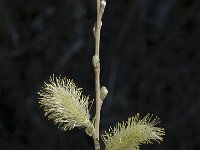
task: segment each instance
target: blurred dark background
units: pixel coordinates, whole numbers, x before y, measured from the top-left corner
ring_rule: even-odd
[[[148,113],[152,113],[161,118],[162,123],[158,125],[167,129],[164,143],[141,146],[145,150],[200,150],[200,120],[199,116],[200,108],[200,0],[107,0],[107,5],[103,20],[101,47],[101,83],[109,88],[109,94],[103,105],[101,123],[101,133],[119,121],[124,120],[140,111],[141,117]],[[48,81],[50,75],[54,74],[73,78],[76,84],[84,89],[84,94],[94,98],[94,75],[91,60],[94,53],[94,40],[92,30],[96,17],[96,0],[0,0],[0,150],[77,150],[81,149],[86,150],[93,149],[93,141],[84,133],[84,129],[63,132],[43,115],[43,111],[39,108],[37,94],[44,81]]]

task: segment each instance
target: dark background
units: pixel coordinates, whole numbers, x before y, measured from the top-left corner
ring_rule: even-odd
[[[107,5],[103,21],[101,47],[101,83],[109,88],[109,94],[103,105],[101,123],[101,134],[117,121],[125,120],[139,111],[142,117],[148,112],[160,117],[162,122],[159,126],[166,128],[166,134],[164,143],[142,146],[143,150],[200,150],[200,120],[199,116],[200,108],[200,0],[107,0]],[[50,74],[60,75],[74,79],[75,83],[84,89],[84,94],[94,98],[94,75],[91,60],[94,53],[94,40],[92,30],[96,17],[96,0],[0,0],[0,150],[64,150],[93,149],[93,141],[81,130],[76,129],[71,131],[63,132],[43,115],[43,111],[39,108],[37,94],[44,81],[48,81]]]

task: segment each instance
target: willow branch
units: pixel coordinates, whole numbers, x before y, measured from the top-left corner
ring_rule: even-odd
[[[96,102],[96,106],[95,125],[94,134],[93,136],[94,140],[95,150],[100,150],[99,137],[99,132],[100,116],[100,112],[102,104],[102,101],[100,95],[100,64],[99,60],[100,42],[100,35],[102,23],[102,18],[106,4],[106,1],[104,0],[97,0],[97,19],[96,24],[95,24],[93,29],[95,40],[95,55],[93,57],[93,61],[95,77],[95,86]]]

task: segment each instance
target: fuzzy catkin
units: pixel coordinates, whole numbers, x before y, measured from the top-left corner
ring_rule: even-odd
[[[89,97],[82,95],[82,90],[81,88],[77,88],[73,80],[65,79],[67,78],[55,77],[54,76],[54,75],[50,78],[50,83],[45,83],[42,89],[39,93],[38,91],[39,97],[39,102],[44,110],[45,114],[45,116],[49,116],[47,118],[53,120],[60,128],[66,131],[66,130],[70,130],[74,128],[75,127],[80,127],[93,128],[93,126],[89,119],[90,117],[88,108],[89,102],[88,103]]]
[[[163,128],[155,127],[159,122],[159,118],[152,119],[153,115],[151,115],[147,114],[144,118],[140,120],[139,115],[138,113],[135,117],[128,118],[128,121],[120,123],[117,124],[114,128],[110,128],[109,130],[110,131],[101,136],[106,146],[106,150],[138,150],[140,149],[140,145],[143,144],[152,143],[152,141],[156,141],[159,142],[163,140],[162,136],[165,135],[164,129]]]

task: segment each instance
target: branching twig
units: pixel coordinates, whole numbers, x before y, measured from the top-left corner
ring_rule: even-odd
[[[97,21],[95,25],[94,24],[94,29],[95,45],[95,55],[93,57],[93,61],[95,76],[95,83],[96,101],[96,105],[95,126],[93,138],[94,138],[95,150],[100,150],[99,137],[99,132],[100,116],[100,112],[102,104],[102,101],[100,97],[100,66],[99,57],[100,39],[100,34],[102,23],[102,18],[106,4],[106,1],[104,0],[97,0]]]

